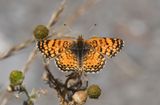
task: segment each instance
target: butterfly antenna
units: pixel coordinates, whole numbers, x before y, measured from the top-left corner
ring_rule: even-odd
[[[95,25],[90,26],[88,32],[86,33],[90,33],[94,28],[95,26],[96,28],[97,24],[93,24]]]
[[[66,24],[63,25],[67,28],[67,31],[68,29],[70,33],[71,32],[72,34],[73,30],[70,28],[72,27],[70,27]]]

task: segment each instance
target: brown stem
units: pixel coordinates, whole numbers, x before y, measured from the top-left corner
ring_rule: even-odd
[[[30,40],[27,40],[24,42],[20,44],[16,45],[11,48],[5,53],[0,53],[0,60],[6,59],[7,58],[13,55],[17,52],[27,47],[33,43],[34,43],[34,40],[32,39],[28,39]]]

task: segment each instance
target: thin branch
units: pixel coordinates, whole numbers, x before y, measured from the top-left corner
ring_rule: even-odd
[[[6,89],[2,95],[0,102],[0,105],[6,105],[8,101],[11,96],[10,92],[9,94],[7,90]]]
[[[10,49],[9,50],[8,52],[4,53],[0,53],[0,60],[5,59],[11,56],[12,55],[13,55],[17,52],[27,47],[31,44],[35,42],[35,40],[33,39],[28,39],[30,40],[26,40],[25,42],[18,45],[14,46]],[[47,27],[49,28],[53,26],[58,20],[60,15],[63,11],[66,0],[63,0],[59,9],[54,13],[53,14],[49,22],[48,23]],[[30,55],[27,61],[22,70],[23,70],[24,73],[26,73],[28,69],[29,66],[34,59],[36,55],[36,50],[34,49]],[[6,105],[7,101],[8,103],[8,97],[9,99],[10,95],[7,90],[6,92],[5,90],[5,94],[4,92],[2,100],[0,100],[0,105]]]
[[[0,60],[6,59],[6,58],[10,57],[10,56],[15,54],[17,52],[27,47],[31,44],[35,42],[35,40],[33,39],[28,39],[30,40],[26,40],[25,42],[18,45],[14,46],[11,48],[5,53],[0,53]],[[47,27],[49,28],[53,26],[54,24],[55,26],[55,24],[58,20],[60,16],[61,13],[63,12],[65,3],[66,3],[66,0],[63,0],[61,3],[61,4],[58,10],[52,14],[52,16],[49,22],[48,23]]]
[[[53,13],[49,22],[47,26],[47,28],[49,28],[53,26],[54,24],[55,26],[55,24],[58,20],[60,18],[60,14],[63,12],[66,1],[67,0],[63,0],[61,3],[61,4],[56,12]]]
[[[61,91],[61,87],[64,87],[65,88],[64,84],[59,81],[59,80],[54,77],[55,76],[51,74],[53,73],[51,73],[49,68],[48,65],[49,64],[44,64],[45,71],[47,72],[48,76],[49,82],[51,82],[51,83],[53,87],[53,88],[57,90],[58,94],[62,94],[60,95],[65,94]]]
[[[58,97],[60,101],[60,103],[58,104],[63,105],[78,105],[80,104],[76,104],[72,98],[73,94],[77,91],[83,90],[87,90],[86,89],[88,86],[88,81],[82,81],[81,76],[82,76],[81,73],[77,72],[73,72],[67,76],[66,77],[65,81],[64,82],[63,84],[60,80],[59,80],[55,78],[53,74],[51,73],[49,68],[48,65],[50,63],[45,63],[44,66],[45,70],[47,73],[46,77],[45,75],[45,80],[47,80],[48,85],[49,83],[50,88],[51,88],[55,89],[58,95]]]
[[[65,94],[62,88],[66,88],[65,87],[60,81],[57,81],[59,80],[55,78],[54,75],[53,76],[49,69],[48,64],[44,64],[45,71],[47,72],[48,82],[50,83],[48,83],[50,87],[55,89],[57,92],[59,99],[60,97],[60,103],[62,101],[64,103],[68,103],[65,101]],[[65,104],[61,104],[63,105]]]
[[[9,50],[8,52],[4,53],[0,53],[0,60],[5,59],[11,56],[12,55],[13,55],[17,52],[27,47],[31,44],[35,42],[35,41],[34,39],[30,39],[26,41],[25,42],[18,45],[14,46],[10,49]],[[47,27],[49,28],[53,26],[58,20],[60,15],[63,11],[65,2],[67,1],[65,0],[63,0],[59,9],[54,13],[53,14],[49,22],[48,23]],[[27,61],[22,70],[23,70],[24,73],[26,73],[28,69],[29,66],[34,59],[36,55],[36,50],[33,50]],[[10,95],[7,90],[6,92],[5,90],[5,94],[4,92],[2,100],[0,100],[0,105],[6,105],[7,101],[8,103],[8,97],[9,99]]]
[[[29,56],[27,61],[23,68],[22,69],[22,70],[25,74],[27,72],[30,65],[35,58],[37,54],[37,49],[36,48],[34,49],[33,50]]]
[[[33,43],[34,43],[34,40],[32,39],[28,39],[30,40],[27,40],[24,42],[18,45],[16,45],[11,48],[5,53],[1,53],[0,56],[0,60],[6,59],[7,58],[13,55],[17,52],[27,47]]]

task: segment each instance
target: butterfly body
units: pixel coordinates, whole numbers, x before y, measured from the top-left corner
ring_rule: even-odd
[[[103,68],[104,65],[106,60],[104,56],[107,55],[108,57],[112,57],[116,55],[121,49],[123,46],[123,41],[120,39],[116,38],[98,37],[94,37],[87,40],[84,40],[81,35],[77,38],[77,40],[69,39],[58,39],[48,40],[38,41],[37,45],[38,45],[39,50],[47,57],[45,58],[55,58],[56,63],[59,68],[63,71],[69,71],[88,72],[96,72]]]
[[[70,50],[75,54],[78,59],[79,63],[79,68],[81,68],[83,64],[83,58],[90,49],[91,46],[85,43],[83,38],[81,37],[83,36],[79,36],[76,42],[71,46]]]

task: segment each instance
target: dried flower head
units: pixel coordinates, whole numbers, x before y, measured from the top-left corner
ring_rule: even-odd
[[[72,98],[74,101],[75,102],[78,104],[80,104],[80,105],[85,103],[87,99],[88,96],[86,91],[81,91],[83,90],[75,92],[73,96],[72,97]]]

